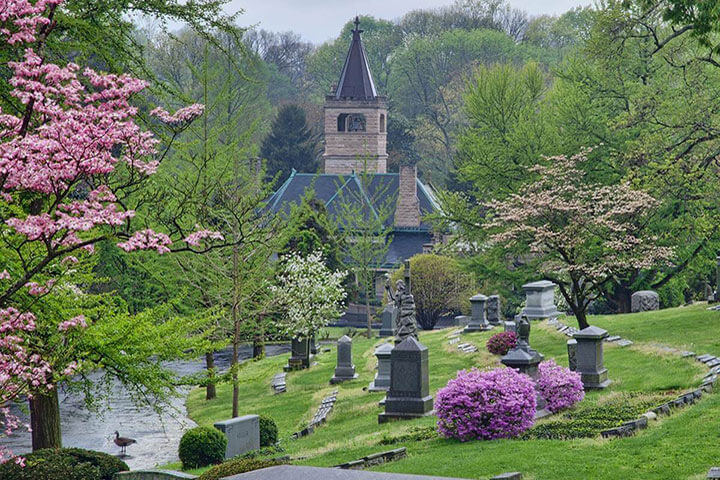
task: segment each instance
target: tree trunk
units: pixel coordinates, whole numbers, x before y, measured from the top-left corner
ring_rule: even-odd
[[[578,310],[574,312],[576,316],[580,330],[587,328],[589,325],[587,321],[587,315],[585,310],[582,310],[578,309]]]
[[[264,338],[262,334],[258,335],[255,335],[253,339],[253,358],[261,358],[265,356],[265,343]]]
[[[238,360],[239,342],[233,340],[233,349],[231,362],[232,380],[233,391],[232,406],[232,418],[235,418],[239,416],[239,393],[238,370]]]
[[[45,448],[62,448],[59,402],[57,389],[54,388],[46,392],[36,393],[29,401],[32,435],[32,447],[33,451]]]
[[[368,339],[372,338],[372,331],[371,318],[369,298],[369,292],[367,287],[366,285],[365,292],[365,305],[366,309],[367,327],[367,337]]]
[[[613,292],[610,296],[611,301],[614,305],[617,313],[630,313],[631,307],[631,299],[632,291],[628,288],[621,284],[616,284]]]
[[[234,328],[232,346],[233,350],[231,364],[233,393],[232,404],[232,418],[239,417],[239,388],[238,373],[239,363],[238,359],[239,355],[240,333],[239,302],[239,258],[238,245],[233,246],[233,254],[232,258],[233,264],[233,293],[232,316],[232,323]]]
[[[208,382],[206,386],[206,400],[211,400],[216,398],[216,387],[214,378],[215,374],[214,367],[215,369],[214,361],[214,357],[213,352],[206,352],[205,356],[206,362],[206,366],[208,373]]]

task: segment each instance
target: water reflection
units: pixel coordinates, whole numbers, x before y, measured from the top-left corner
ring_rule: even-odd
[[[196,425],[186,415],[183,397],[172,400],[172,410],[159,416],[148,407],[138,409],[134,404],[129,394],[120,383],[113,385],[108,409],[102,414],[90,413],[84,406],[82,398],[60,392],[60,404],[63,446],[90,449],[118,455],[120,450],[113,442],[114,433],[117,429],[121,436],[137,439],[137,443],[127,447],[128,456],[123,458],[131,469],[148,468],[177,460],[177,447],[183,432]],[[17,432],[10,437],[0,439],[1,443],[9,446],[14,453],[25,453],[31,451],[31,438],[29,432]],[[188,375],[202,370],[204,366],[204,358],[195,361],[173,362],[168,365],[180,375]],[[216,354],[216,367],[222,371],[230,366],[231,350],[227,349]],[[289,345],[268,345],[266,351],[269,356],[285,353],[289,351]],[[240,358],[244,360],[251,357],[252,351],[249,345],[240,349]],[[184,390],[183,394],[187,393],[189,388]]]

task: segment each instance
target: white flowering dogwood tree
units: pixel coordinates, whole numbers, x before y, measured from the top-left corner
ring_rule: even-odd
[[[347,273],[343,271],[332,271],[325,265],[321,252],[315,252],[305,257],[298,254],[291,254],[282,258],[283,269],[280,275],[278,284],[270,287],[280,311],[280,325],[286,334],[295,338],[307,338],[311,336],[319,329],[327,325],[330,321],[339,317],[342,313],[342,305],[347,293],[341,284]]]
[[[589,303],[600,294],[604,285],[615,277],[624,275],[629,269],[647,269],[660,264],[669,262],[673,255],[672,248],[660,246],[646,228],[648,218],[654,211],[659,202],[646,192],[634,189],[627,183],[604,185],[591,182],[582,167],[587,160],[588,149],[570,157],[560,156],[547,158],[547,165],[537,165],[529,170],[538,177],[521,192],[511,195],[505,200],[488,202],[485,206],[488,210],[484,226],[489,232],[491,241],[496,247],[512,249],[516,255],[523,256],[535,264],[539,275],[558,284],[560,291],[576,317],[581,329],[587,327],[586,313]]]

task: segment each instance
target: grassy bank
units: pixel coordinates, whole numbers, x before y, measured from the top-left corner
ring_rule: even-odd
[[[368,454],[401,446],[407,447],[409,458],[377,468],[385,471],[484,479],[504,471],[522,470],[527,478],[542,479],[632,478],[655,479],[701,478],[718,457],[717,440],[720,423],[720,395],[708,395],[697,404],[651,424],[650,428],[631,438],[606,440],[595,437],[569,440],[546,440],[542,439],[459,442],[427,434],[436,419],[429,417],[409,422],[377,424],[378,404],[385,394],[367,392],[365,388],[374,376],[375,359],[373,351],[379,340],[353,339],[353,358],[359,376],[357,380],[339,385],[338,401],[326,424],[307,437],[290,441],[289,436],[306,425],[324,396],[335,387],[328,385],[335,365],[335,350],[316,356],[317,364],[309,370],[288,374],[287,393],[273,396],[269,382],[287,361],[287,355],[250,363],[243,369],[240,401],[241,413],[259,413],[273,417],[279,426],[282,448],[299,464],[329,466],[356,459]],[[698,385],[705,371],[697,362],[670,354],[657,347],[662,344],[720,355],[720,343],[713,338],[714,324],[720,321],[720,312],[709,312],[700,306],[643,314],[593,318],[592,322],[636,342],[629,348],[606,345],[605,363],[614,382],[606,391],[589,393],[580,408],[590,409],[630,402],[651,403]],[[487,368],[499,365],[498,358],[485,352],[484,345],[491,332],[463,335],[463,340],[476,344],[481,351],[467,356],[446,342],[451,329],[421,333],[421,340],[430,350],[430,386],[433,393],[454,377],[457,370],[470,367]],[[230,417],[230,386],[219,387],[217,400],[206,401],[202,389],[192,391],[186,403],[190,416],[202,426]],[[567,364],[565,337],[542,324],[534,324],[530,343],[548,358],[553,357],[561,364]],[[540,422],[564,422],[564,415],[556,415]]]

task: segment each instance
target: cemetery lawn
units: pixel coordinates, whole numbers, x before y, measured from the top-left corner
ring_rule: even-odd
[[[442,438],[432,433],[435,417],[378,425],[377,416],[382,410],[377,404],[385,394],[364,391],[373,377],[375,364],[374,349],[381,339],[353,338],[353,357],[359,379],[336,386],[329,385],[336,359],[335,348],[316,357],[317,364],[307,371],[288,373],[286,394],[273,395],[270,386],[272,376],[281,371],[288,355],[246,363],[241,371],[240,414],[258,413],[272,417],[278,424],[283,455],[289,455],[295,464],[329,466],[361,458],[366,455],[403,446],[407,448],[408,458],[373,468],[382,471],[479,479],[485,479],[502,472],[521,471],[526,479],[547,480],[570,479],[702,479],[710,467],[720,463],[720,394],[706,394],[695,405],[673,411],[633,437],[605,440],[598,436],[568,440],[530,439],[461,442]],[[694,359],[685,359],[657,348],[663,345],[720,356],[720,312],[709,311],[702,305],[638,314],[591,317],[591,323],[634,341],[634,345],[624,348],[607,343],[605,349],[605,363],[613,383],[606,391],[589,393],[579,408],[600,411],[610,405],[655,406],[699,385],[707,369]],[[475,344],[480,350],[473,354],[461,354],[454,345],[448,345],[447,338],[454,328],[421,333],[420,340],[429,348],[430,384],[432,395],[461,369],[473,367],[487,368],[499,365],[499,358],[486,352],[484,344],[494,331],[464,335],[461,341]],[[193,389],[187,400],[188,414],[201,426],[231,417],[231,389],[229,385],[220,385],[217,399],[205,401],[203,389]],[[567,365],[566,338],[545,324],[532,323],[531,345],[549,358],[555,358],[559,364]],[[337,387],[339,391],[337,402],[326,423],[309,436],[291,441],[290,435],[306,426],[324,396]],[[569,421],[560,413],[538,422],[560,424]],[[342,333],[339,329],[333,329],[333,335]],[[572,326],[573,318],[564,321]]]

